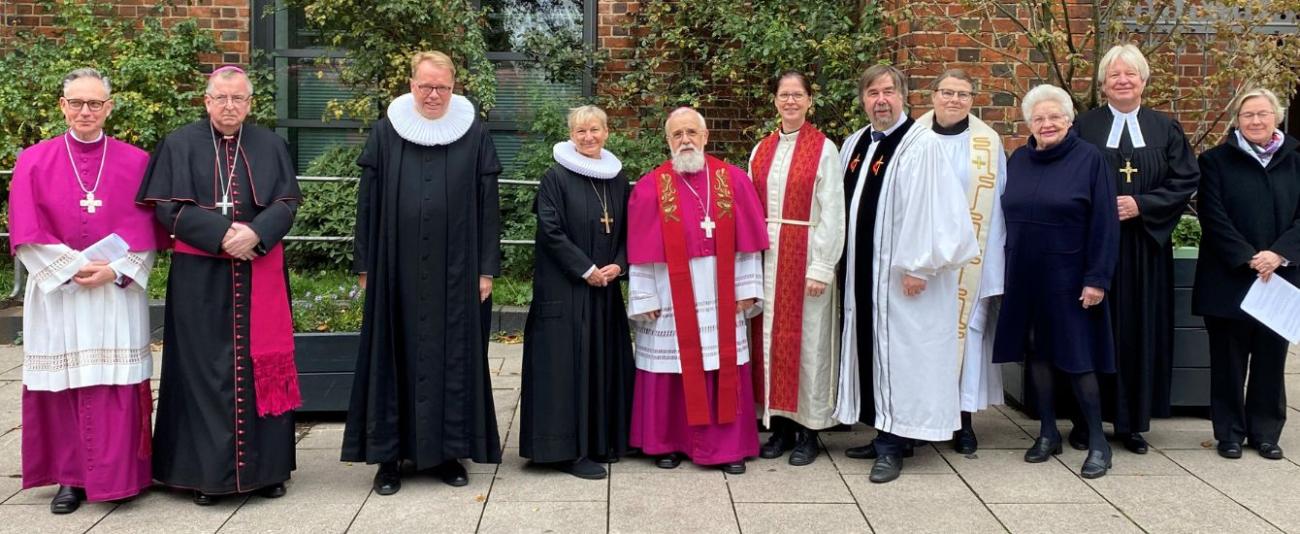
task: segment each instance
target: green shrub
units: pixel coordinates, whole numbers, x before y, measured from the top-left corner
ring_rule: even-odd
[[[304,200],[298,210],[292,234],[296,236],[330,236],[353,237],[354,231],[358,182],[354,181],[338,182],[300,182]],[[285,248],[290,266],[296,269],[309,270],[329,269],[343,271],[350,270],[353,250],[352,241],[294,241]],[[303,174],[309,176],[360,177],[361,169],[355,164],[362,147],[342,145],[332,147],[312,161]]]
[[[1188,247],[1195,248],[1199,247],[1202,231],[1197,217],[1190,215],[1183,215],[1173,232],[1172,237],[1172,242],[1175,247]]]

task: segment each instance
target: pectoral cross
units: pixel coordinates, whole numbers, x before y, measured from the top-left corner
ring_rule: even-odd
[[[705,218],[700,222],[700,227],[704,230],[706,234],[706,238],[713,239],[713,231],[716,227],[715,222],[706,214]]]
[[[603,223],[605,228],[604,231],[605,234],[611,234],[611,225],[614,221],[609,215],[607,211],[603,211],[602,216],[599,220]]]
[[[88,213],[93,214],[96,212],[96,208],[103,205],[103,200],[97,200],[93,191],[87,191],[85,194],[85,199],[79,201],[79,205],[87,211]]]
[[[228,211],[234,204],[228,200],[230,199],[224,194],[221,201],[215,204],[216,207],[220,208],[222,215],[228,215]]]
[[[1125,167],[1119,169],[1119,172],[1124,174],[1126,178],[1126,183],[1132,183],[1131,175],[1138,172],[1137,168],[1132,167],[1131,160],[1126,160]]]

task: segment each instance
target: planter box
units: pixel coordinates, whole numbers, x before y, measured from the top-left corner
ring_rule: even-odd
[[[346,412],[350,399],[350,393],[359,345],[359,332],[343,332],[339,333],[295,333],[296,364],[299,372],[299,384],[303,399],[303,404],[298,413]]]

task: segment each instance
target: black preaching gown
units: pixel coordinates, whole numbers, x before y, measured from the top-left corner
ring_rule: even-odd
[[[174,252],[167,287],[162,367],[153,448],[153,477],[166,486],[196,490],[215,495],[250,491],[286,481],[295,467],[294,420],[291,412],[272,417],[257,416],[249,342],[249,306],[253,299],[289,299],[289,294],[270,294],[252,286],[251,262]],[[233,220],[249,224],[261,239],[256,251],[263,255],[277,244],[290,230],[300,196],[294,169],[285,141],[269,130],[246,124],[242,130],[242,141],[222,138],[206,120],[184,126],[163,140],[153,154],[137,202],[154,203],[157,217],[176,239],[211,254],[221,253],[221,241]],[[225,178],[240,146],[227,216],[216,205],[221,199],[213,141],[215,132],[221,175]]]
[[[1138,121],[1145,143],[1145,147],[1134,149],[1126,127],[1122,131],[1118,149],[1105,147],[1115,117],[1107,105],[1082,114],[1075,123],[1081,137],[1101,150],[1107,164],[1116,171],[1116,195],[1133,196],[1139,208],[1140,216],[1121,223],[1119,260],[1110,292],[1106,296],[1111,304],[1111,316],[1116,346],[1117,374],[1101,379],[1103,407],[1106,418],[1114,423],[1117,435],[1148,431],[1151,416],[1169,417],[1173,343],[1173,266],[1171,236],[1198,182],[1199,173],[1193,153],[1180,124],[1167,115],[1144,107],[1138,111]],[[1127,162],[1138,170],[1129,177],[1119,171]]]
[[[363,169],[358,196],[354,270],[368,274],[359,353],[342,449],[342,461],[374,463],[411,459],[418,469],[432,468],[448,460],[467,458],[480,463],[500,463],[501,453],[487,361],[491,300],[479,302],[479,275],[498,275],[500,263],[500,223],[497,178],[502,169],[486,127],[477,119],[463,136],[446,146],[421,146],[401,138],[386,117],[375,124],[357,164]]]
[[[536,235],[533,302],[525,325],[520,455],[538,462],[559,462],[590,456],[613,460],[627,453],[634,378],[634,365],[629,327],[619,281],[602,288],[589,286],[582,275],[590,268],[616,264],[626,273],[626,208],[630,189],[623,173],[611,179],[592,179],[556,165],[543,175],[535,206],[538,222]],[[613,221],[607,234],[602,221],[602,197]]]

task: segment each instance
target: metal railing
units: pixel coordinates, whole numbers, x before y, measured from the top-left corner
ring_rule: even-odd
[[[15,255],[13,259],[13,288],[7,298],[11,300],[18,298],[22,291],[25,283],[25,268]],[[289,235],[282,239],[287,242],[350,242],[355,239],[351,236],[311,236]],[[355,182],[360,179],[353,177],[312,176],[298,176],[297,180],[301,183],[322,183]],[[501,179],[497,183],[502,186],[523,187],[538,187],[541,181]],[[516,240],[508,239],[501,239],[500,244],[504,246],[531,246],[535,244],[535,240],[527,239]],[[0,232],[0,238],[7,241],[10,235],[8,231]],[[0,176],[12,175],[13,170],[0,170]]]

